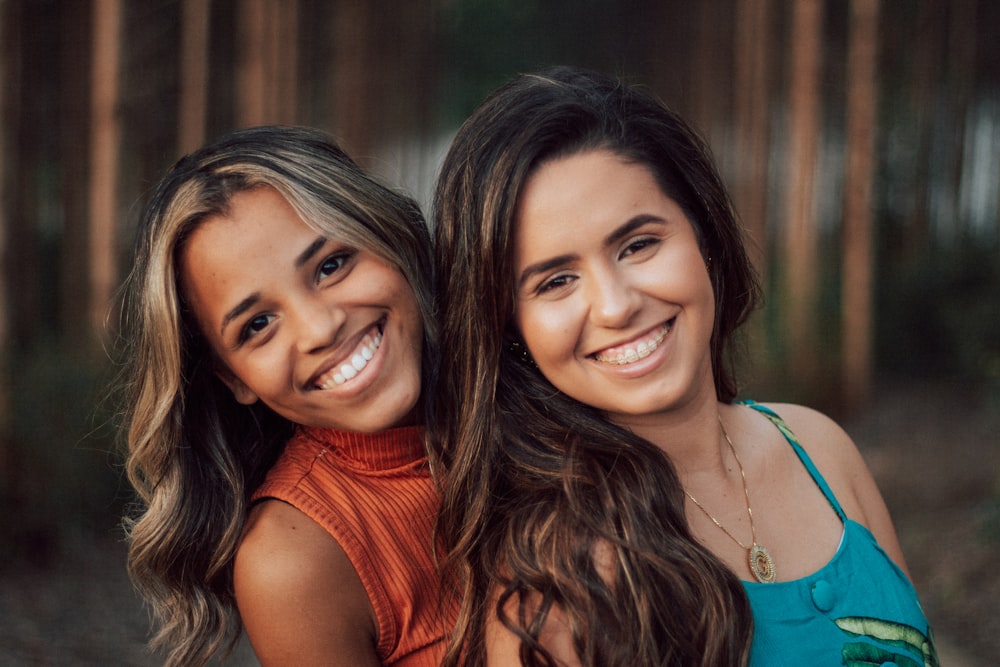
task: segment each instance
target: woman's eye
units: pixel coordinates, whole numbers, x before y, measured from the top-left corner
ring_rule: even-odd
[[[318,275],[318,279],[324,279],[340,270],[350,259],[354,253],[352,252],[340,252],[326,258],[319,264]]]
[[[547,292],[566,286],[571,282],[573,277],[569,275],[558,275],[544,281],[538,286],[536,291],[541,294]]]
[[[638,252],[646,248],[654,245],[658,243],[658,239],[647,237],[637,239],[629,243],[622,252],[622,257],[624,257]]]
[[[262,315],[255,316],[246,323],[241,332],[240,343],[258,334],[266,328],[274,319],[274,315]]]

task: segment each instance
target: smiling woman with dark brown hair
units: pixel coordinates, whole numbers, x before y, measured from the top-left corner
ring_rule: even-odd
[[[737,403],[731,339],[756,304],[759,290],[735,213],[706,146],[686,124],[645,91],[592,72],[563,68],[519,77],[490,96],[462,126],[444,162],[435,197],[436,261],[443,357],[435,399],[432,456],[439,460],[444,494],[440,532],[449,550],[445,571],[465,592],[447,664],[614,665],[848,664],[857,659],[935,664],[928,626],[909,580],[891,521],[871,476],[850,438],[827,417],[801,406]]]

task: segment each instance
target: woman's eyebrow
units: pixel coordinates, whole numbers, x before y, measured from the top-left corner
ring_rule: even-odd
[[[319,236],[297,257],[294,264],[296,268],[300,268],[310,260],[329,240],[323,236]]]
[[[578,255],[568,254],[548,259],[526,267],[521,273],[518,280],[518,288],[522,287],[533,275],[546,272],[577,259]]]
[[[613,245],[632,232],[636,229],[650,223],[658,223],[662,224],[666,221],[659,216],[648,214],[639,214],[629,220],[621,226],[609,234],[604,241],[605,246]]]
[[[255,304],[260,300],[261,296],[259,292],[255,292],[242,300],[232,309],[224,315],[220,328],[220,336],[223,336],[225,330],[229,323],[251,308]]]
[[[658,216],[650,214],[641,214],[632,218],[609,234],[604,241],[605,246],[613,245],[638,228],[650,223],[665,224],[665,220]],[[549,271],[560,266],[572,262],[580,257],[575,254],[564,254],[528,266],[521,273],[518,280],[518,288],[522,287],[532,276]]]

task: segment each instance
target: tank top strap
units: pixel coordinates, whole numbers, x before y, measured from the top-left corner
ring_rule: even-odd
[[[829,486],[806,452],[799,443],[795,435],[783,419],[771,409],[751,400],[746,400],[738,402],[760,413],[773,423],[786,440],[792,447],[799,459],[841,520],[846,523],[847,517]]]

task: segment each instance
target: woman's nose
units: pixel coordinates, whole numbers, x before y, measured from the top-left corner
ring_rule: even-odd
[[[590,318],[594,323],[602,327],[619,328],[629,324],[633,315],[638,307],[639,297],[638,293],[620,273],[615,271],[607,271],[593,275],[589,281],[588,294]]]
[[[311,353],[325,349],[334,344],[345,319],[344,310],[334,304],[327,303],[317,295],[309,295],[296,302],[292,315],[295,325],[295,332],[298,349],[304,353]]]

